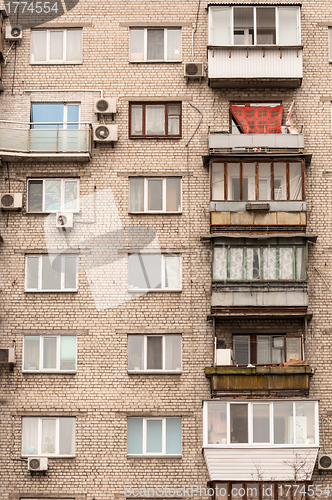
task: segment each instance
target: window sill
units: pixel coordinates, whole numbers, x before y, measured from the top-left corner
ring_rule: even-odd
[[[174,371],[168,370],[128,370],[127,374],[128,373],[130,375],[180,375],[182,374],[182,370],[172,370]]]
[[[25,374],[39,374],[43,375],[47,374],[66,375],[76,375],[77,371],[78,370],[73,371],[69,371],[65,370],[62,371],[58,370],[59,371],[53,370],[48,371],[40,370],[22,370],[22,373]]]
[[[129,455],[131,454],[127,455],[127,458],[134,459],[157,459],[155,458],[164,459],[182,459],[182,455],[163,455],[159,454],[143,455]]]
[[[36,61],[34,62],[30,62],[30,65],[32,66],[36,66],[45,65],[47,66],[52,65],[50,66],[59,65],[81,65],[84,63],[81,61]]]
[[[75,212],[68,210],[57,210],[59,211],[45,212],[41,212],[26,211],[25,215],[30,215],[47,216],[52,214],[56,215],[58,213],[71,213],[74,215],[79,215],[82,213],[80,212]]]
[[[178,63],[182,64],[182,59],[178,59],[180,60],[155,60],[147,61],[141,60],[137,61],[133,60],[129,60],[129,63],[132,64],[169,64],[174,64]]]
[[[77,289],[63,290],[36,290],[34,289],[28,290],[26,288],[25,293],[77,293],[78,291]]]
[[[24,458],[45,458],[43,457],[50,459],[56,458],[57,459],[75,459],[76,457],[76,455],[59,455],[47,454],[29,455],[25,455],[21,454],[21,457]]]
[[[134,136],[129,136],[129,139],[135,139],[133,140],[142,139],[147,139],[152,140],[150,139],[155,139],[177,140],[182,139],[182,136],[167,136],[163,135],[157,136],[159,135],[153,136],[155,135],[149,136],[136,136],[132,135]]]
[[[131,215],[182,215],[182,211],[129,211],[128,214]]]
[[[173,292],[181,293],[182,291],[182,289],[128,289],[128,293],[155,293],[153,292],[160,293],[166,293],[170,292],[175,293]]]

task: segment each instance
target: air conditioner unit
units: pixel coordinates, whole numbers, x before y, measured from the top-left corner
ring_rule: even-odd
[[[322,453],[321,452],[318,456],[318,469],[325,470],[332,470],[332,457],[331,453],[330,455]]]
[[[15,351],[13,347],[10,348],[0,349],[0,364],[4,364],[15,363]]]
[[[115,98],[103,99],[105,98],[100,98],[95,100],[94,107],[94,112],[100,114],[106,115],[107,114],[115,114],[117,111],[117,99]]]
[[[48,458],[46,457],[29,457],[28,460],[28,470],[33,471],[46,471],[48,468]]]
[[[22,208],[22,194],[20,193],[4,193],[0,194],[0,205],[3,210],[17,210]]]
[[[227,365],[231,365],[233,364],[232,359],[232,349],[216,349],[216,365],[219,366]]]
[[[56,227],[65,231],[71,228],[73,228],[73,213],[65,212],[60,212],[56,213]]]
[[[118,126],[116,125],[106,125],[102,124],[104,125],[95,125],[93,129],[93,137],[94,141],[99,142],[116,142],[118,139]]]
[[[204,70],[203,63],[197,63],[191,62],[193,63],[185,63],[184,68],[184,76],[187,78],[200,78],[204,77]]]
[[[8,41],[14,41],[21,40],[22,38],[22,26],[18,25],[9,25],[11,26],[6,26],[5,37]]]

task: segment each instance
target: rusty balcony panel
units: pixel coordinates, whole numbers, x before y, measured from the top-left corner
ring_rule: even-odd
[[[287,306],[265,306],[259,307],[247,306],[235,306],[231,307],[215,306],[211,306],[211,316],[214,317],[257,317],[288,317],[290,316],[303,317],[307,316],[307,306],[300,307],[302,306],[293,307]]]
[[[224,233],[235,232],[258,233],[295,233],[306,233],[306,225],[244,225],[224,225],[212,224],[210,227],[211,233]]]

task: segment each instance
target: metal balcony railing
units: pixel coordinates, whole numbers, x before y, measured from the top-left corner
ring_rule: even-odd
[[[91,153],[91,124],[82,122],[71,122],[66,124],[53,122],[41,123],[19,122],[0,120],[0,151],[4,151],[26,153]]]

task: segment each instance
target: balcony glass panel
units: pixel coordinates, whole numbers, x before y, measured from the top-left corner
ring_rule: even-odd
[[[293,200],[301,200],[302,198],[302,181],[301,168],[301,164],[297,162],[298,163],[294,162],[295,163],[289,163],[290,186],[290,199]]]
[[[243,200],[245,200],[250,201],[255,200],[256,196],[255,195],[255,163],[244,163],[243,166]]]
[[[287,188],[286,175],[286,163],[275,163],[274,166],[274,199],[277,200],[286,200],[287,198],[287,191],[286,186]]]
[[[208,444],[227,444],[227,407],[226,403],[218,403],[208,407]]]
[[[268,7],[262,8],[256,7],[256,18],[257,40],[257,45],[272,45],[276,44],[276,34],[275,11],[275,7],[267,8]]]
[[[253,404],[253,443],[270,443],[270,404],[261,404]]]
[[[274,410],[274,444],[293,444],[293,402],[275,402],[273,410]]]
[[[234,7],[234,45],[254,45],[254,9],[251,7]]]
[[[224,192],[225,185],[224,180],[224,163],[213,163],[212,166],[212,200],[220,200],[220,201],[225,199]]]
[[[240,199],[240,168],[239,164],[232,163],[228,163],[228,199],[230,200],[239,201]]]
[[[231,443],[248,443],[248,404],[230,404],[230,417],[231,439]]]
[[[299,16],[299,8],[287,6],[287,7],[278,7],[279,21],[279,37],[278,44],[291,46],[300,44]]]
[[[267,200],[267,201],[271,200],[271,167],[270,163],[260,163],[259,166],[259,200]]]

